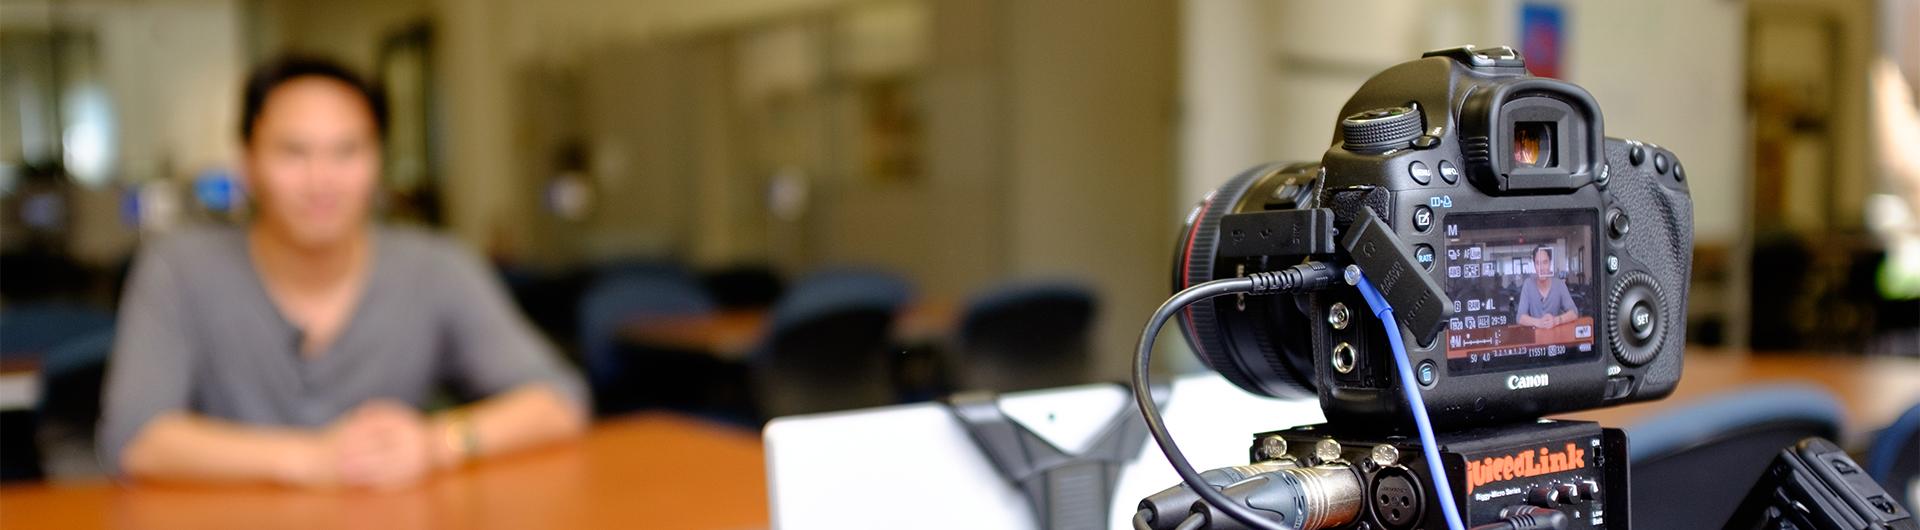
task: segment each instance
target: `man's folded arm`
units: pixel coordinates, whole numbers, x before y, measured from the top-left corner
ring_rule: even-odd
[[[536,445],[579,436],[586,428],[592,400],[579,374],[567,364],[514,306],[500,281],[488,273],[480,261],[468,254],[456,252],[442,284],[449,350],[449,377],[467,393],[484,397],[473,405],[436,416],[437,430],[459,454],[469,457],[509,452]]]
[[[310,450],[312,436],[294,431],[240,425],[199,416],[191,411],[191,396],[198,363],[196,329],[187,321],[187,294],[178,271],[158,249],[147,249],[135,262],[119,312],[114,345],[105,385],[99,449],[103,467],[116,475],[146,478],[229,481],[294,480],[303,451]]]

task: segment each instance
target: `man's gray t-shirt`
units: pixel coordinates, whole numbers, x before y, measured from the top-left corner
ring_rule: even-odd
[[[1549,291],[1543,295],[1538,288],[1536,281],[1525,282],[1521,288],[1516,317],[1522,315],[1540,318],[1562,314],[1577,309],[1564,280],[1556,277],[1549,279]]]
[[[480,399],[530,383],[545,382],[584,407],[588,400],[581,381],[513,306],[500,283],[478,259],[451,242],[415,229],[374,228],[372,265],[363,294],[334,342],[316,356],[302,356],[300,330],[281,316],[253,265],[244,228],[212,227],[186,230],[145,246],[136,261],[121,306],[105,394],[99,446],[104,466],[117,472],[123,449],[153,417],[169,411],[184,411],[245,424],[312,428],[324,426],[366,401],[382,397],[424,407],[443,387],[461,399]]]

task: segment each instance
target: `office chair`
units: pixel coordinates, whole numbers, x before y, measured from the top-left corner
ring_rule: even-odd
[[[55,351],[68,342],[102,332],[111,333],[114,325],[113,315],[107,312],[75,304],[61,303],[38,303],[10,307],[0,313],[0,360],[28,362],[38,365],[43,372],[57,355]],[[31,480],[42,478],[45,472],[37,440],[41,419],[36,402],[34,409],[0,410],[0,444],[10,449],[0,452],[0,481]]]
[[[580,300],[593,278],[591,273],[583,268],[543,269],[507,264],[499,266],[498,272],[515,304],[540,331],[570,356],[572,361],[581,362],[578,339]]]
[[[854,270],[838,270],[812,274],[798,282],[773,309],[771,330],[764,342],[750,357],[750,371],[760,412],[763,418],[883,405],[895,402],[896,394],[888,345],[895,314],[912,298],[912,288],[906,281],[886,273]]]
[[[1870,475],[1890,494],[1911,506],[1920,502],[1919,492],[1914,491],[1915,482],[1920,480],[1920,403],[1906,410],[1895,422],[1876,435],[1867,455],[1865,463]]]
[[[1627,427],[1631,488],[1632,519],[1636,528],[1686,530],[1723,527],[1745,495],[1782,449],[1810,436],[1836,440],[1841,432],[1841,405],[1825,390],[1799,385],[1771,385],[1724,394],[1681,405]]]
[[[615,274],[601,279],[586,289],[580,300],[578,340],[583,367],[593,388],[597,412],[604,414],[625,412],[654,405],[675,405],[677,400],[696,392],[698,384],[707,374],[697,373],[711,357],[707,352],[687,352],[654,345],[631,344],[620,340],[619,331],[623,325],[650,318],[700,316],[716,311],[716,306],[708,294],[689,278],[681,274],[639,271]]]
[[[74,338],[46,352],[39,370],[40,392],[38,398],[36,440],[45,476],[62,478],[93,477],[105,474],[95,455],[96,428],[102,412],[101,400],[107,366],[114,344],[114,329],[108,328]]]
[[[1005,285],[971,299],[962,317],[957,339],[956,370],[965,389],[1008,391],[1064,386],[1082,382],[1088,361],[1089,331],[1097,312],[1094,294],[1084,286],[1065,282],[1038,282]]]
[[[761,264],[740,264],[707,272],[702,275],[701,282],[722,308],[733,309],[754,309],[770,307],[779,300],[785,287],[780,275],[768,266]]]
[[[903,278],[883,271],[855,268],[837,268],[818,271],[800,278],[775,306],[772,312],[773,325],[777,328],[794,320],[813,316],[826,308],[864,305],[870,307],[901,308],[911,301],[915,295],[913,286]]]
[[[0,313],[0,358],[14,358],[41,354],[70,340],[104,329],[113,329],[115,317],[109,312],[84,306],[64,303],[46,303],[11,307]]]

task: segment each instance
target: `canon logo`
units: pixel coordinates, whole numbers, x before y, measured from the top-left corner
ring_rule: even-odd
[[[1523,375],[1513,375],[1508,378],[1506,382],[1507,389],[1516,390],[1548,386],[1550,384],[1548,374]]]

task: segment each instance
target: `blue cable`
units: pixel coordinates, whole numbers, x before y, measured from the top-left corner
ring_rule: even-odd
[[[1352,276],[1357,279],[1356,285],[1365,300],[1374,311],[1376,317],[1382,321],[1393,355],[1401,389],[1409,404],[1436,494],[1449,530],[1465,530],[1454,500],[1450,482],[1441,461],[1438,447],[1430,420],[1411,368],[1400,331],[1391,307],[1381,294],[1363,274]]]

